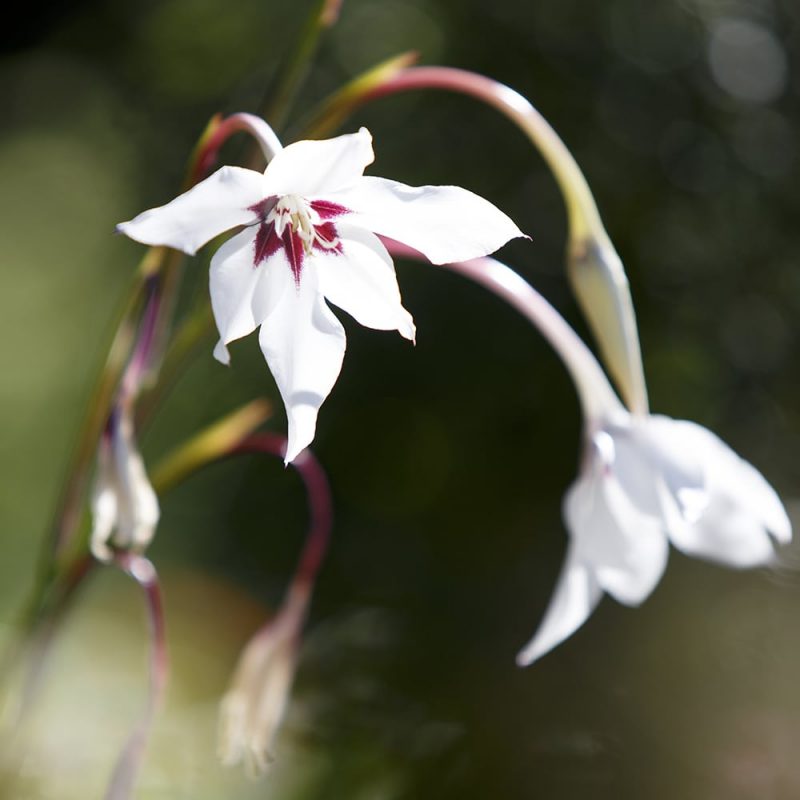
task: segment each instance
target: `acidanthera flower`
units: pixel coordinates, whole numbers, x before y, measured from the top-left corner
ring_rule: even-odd
[[[584,416],[585,440],[580,475],[567,492],[563,508],[569,541],[566,559],[544,619],[532,640],[517,656],[519,665],[528,665],[566,639],[587,620],[605,592],[629,607],[638,605],[648,597],[660,579],[667,562],[669,543],[689,555],[740,568],[769,564],[774,556],[774,542],[785,543],[791,539],[791,525],[780,499],[761,474],[710,431],[695,423],[626,410],[616,395],[596,358],[562,317],[532,286],[503,264],[489,257],[447,265],[450,269],[481,284],[526,316],[556,350],[575,383]],[[403,248],[392,246],[395,254],[406,254]]]
[[[92,553],[101,561],[110,561],[113,555],[111,546],[136,552],[143,552],[153,537],[160,515],[158,500],[150,483],[133,435],[133,424],[128,411],[117,409],[111,416],[99,446],[96,474],[90,502],[93,524],[90,541]]]
[[[684,553],[732,567],[742,568],[769,564],[774,555],[773,541],[786,544],[791,538],[791,526],[780,499],[762,475],[710,431],[694,423],[656,415],[632,416],[620,408],[599,422],[589,426],[581,474],[566,494],[563,511],[570,538],[566,560],[545,617],[536,635],[517,657],[520,665],[528,665],[572,634],[591,614],[604,592],[626,605],[636,606],[646,599],[660,579],[668,559],[668,541]]]
[[[117,227],[131,238],[150,245],[165,245],[190,253],[228,229],[243,228],[217,250],[211,261],[210,288],[212,305],[220,336],[214,355],[225,364],[230,360],[226,345],[260,327],[259,342],[287,409],[289,444],[285,460],[291,461],[313,438],[318,410],[339,376],[345,348],[345,331],[325,300],[351,314],[360,324],[374,329],[395,330],[411,341],[415,335],[413,319],[402,305],[392,261],[376,233],[410,245],[438,264],[481,256],[496,250],[510,239],[523,235],[511,220],[487,201],[458,187],[413,187],[362,173],[374,158],[371,136],[364,127],[357,133],[322,141],[300,141],[277,151],[263,173],[238,167],[224,167],[167,205],[147,211]]]

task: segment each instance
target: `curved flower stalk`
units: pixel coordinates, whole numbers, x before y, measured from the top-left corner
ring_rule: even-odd
[[[598,417],[587,424],[583,464],[578,478],[569,489],[562,507],[570,538],[565,564],[544,618],[535,636],[518,655],[518,664],[529,665],[573,633],[590,615],[605,592],[624,605],[637,606],[648,597],[662,576],[668,558],[668,541],[686,554],[735,568],[768,565],[774,558],[774,541],[784,545],[791,540],[791,525],[780,499],[764,477],[713,433],[698,424],[654,414],[642,418],[625,412]]]
[[[378,98],[409,90],[442,89],[470,96],[496,109],[518,126],[543,157],[557,182],[565,203],[568,219],[567,272],[572,288],[597,340],[602,356],[611,374],[619,386],[628,407],[636,414],[647,414],[648,402],[635,313],[624,267],[605,229],[589,186],[574,157],[553,128],[528,100],[512,88],[483,75],[459,69],[436,66],[409,67],[372,76],[356,79],[330,97],[308,127],[314,135],[324,134],[335,128],[356,108]]]
[[[375,233],[389,236],[422,251],[435,264],[488,254],[522,233],[506,215],[475,194],[456,187],[412,186],[362,174],[374,158],[371,136],[364,127],[357,133],[322,141],[299,141],[277,152],[264,172],[226,166],[167,205],[147,211],[117,228],[138,242],[171,246],[191,254],[220,233],[242,227],[212,257],[210,272],[210,300],[221,338],[214,355],[226,365],[229,361],[228,344],[260,327],[259,341],[286,407],[288,420],[288,463],[313,440],[318,411],[339,375],[345,350],[345,331],[326,300],[349,313],[364,326],[381,330],[395,330],[412,342],[415,335],[413,320],[402,304],[391,258]]]
[[[197,145],[193,157],[190,161],[192,167],[186,181],[189,189],[206,177],[217,161],[221,147],[234,133],[241,132],[248,133],[257,145],[257,151],[262,158],[262,162],[271,160],[278,151],[282,149],[282,144],[271,127],[258,116],[240,111],[225,117],[218,115],[213,118]]]
[[[153,722],[163,702],[169,670],[169,660],[167,646],[164,613],[158,576],[154,566],[146,557],[134,553],[122,552],[113,555],[113,563],[133,579],[141,587],[146,607],[150,638],[149,691],[144,713],[132,732],[115,766],[109,786],[104,796],[105,800],[128,800],[132,797]]]
[[[99,561],[109,562],[115,550],[142,553],[152,540],[159,518],[158,501],[147,475],[142,458],[135,441],[134,426],[134,405],[144,385],[151,379],[160,361],[163,333],[169,315],[158,274],[154,273],[147,278],[148,300],[140,323],[136,344],[126,367],[98,449],[97,470],[90,500],[92,527],[90,535],[90,550]],[[251,136],[267,160],[282,146],[271,128],[260,118],[245,112],[213,120],[200,140],[191,159],[187,183],[195,185],[216,160],[221,145],[236,132],[246,132]]]
[[[92,526],[90,537],[90,549],[97,560],[111,562],[115,551],[143,552],[152,540],[160,515],[158,500],[147,475],[143,460],[135,441],[133,415],[133,407],[139,388],[151,362],[160,305],[160,300],[151,281],[151,291],[141,324],[137,342],[125,371],[98,448],[96,475],[90,499]]]
[[[584,450],[580,473],[565,496],[563,511],[569,538],[567,556],[553,596],[537,633],[517,657],[519,665],[528,665],[562,642],[587,620],[605,592],[629,607],[641,604],[654,589],[666,568],[669,542],[688,555],[736,568],[767,565],[773,560],[775,542],[785,544],[791,540],[791,523],[777,494],[761,474],[710,431],[695,423],[657,415],[633,415],[622,406],[590,351],[552,306],[516,273],[494,259],[484,258],[445,266],[481,284],[523,313],[553,345],[575,382],[584,414]],[[416,255],[391,243],[390,250],[396,255]]]
[[[309,531],[300,562],[281,608],[251,639],[242,652],[230,686],[220,705],[219,754],[223,764],[233,765],[243,761],[249,773],[256,776],[265,772],[273,758],[274,742],[287,707],[295,672],[301,636],[318,571],[327,548],[332,522],[330,491],[325,472],[307,449],[292,462],[306,486],[311,519]],[[253,435],[237,448],[235,452],[262,452],[283,457],[286,450],[287,440],[270,434]]]

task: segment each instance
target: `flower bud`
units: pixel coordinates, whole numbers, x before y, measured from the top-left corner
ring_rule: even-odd
[[[160,514],[158,501],[148,477],[134,438],[132,420],[128,411],[114,411],[99,446],[97,470],[91,500],[91,509],[93,524],[91,535],[91,551],[97,559],[106,562],[113,558],[112,548],[140,553],[144,551],[152,539]]]
[[[274,742],[285,713],[295,672],[300,636],[310,593],[307,585],[294,587],[279,613],[253,636],[242,652],[230,686],[221,703],[218,752],[223,763],[229,767],[243,761],[248,772],[255,777],[266,772],[273,758]]]
[[[567,253],[567,267],[570,284],[597,342],[604,363],[618,385],[626,405],[633,413],[644,414],[648,412],[648,401],[635,315],[627,277],[621,261],[611,242],[603,231],[602,235],[589,234],[570,240]]]

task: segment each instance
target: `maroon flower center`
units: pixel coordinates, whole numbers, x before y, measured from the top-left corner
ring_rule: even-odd
[[[253,256],[253,267],[256,268],[279,251],[283,251],[296,283],[299,288],[304,259],[315,252],[334,254],[341,254],[343,250],[336,226],[331,220],[349,213],[349,209],[330,201],[322,200],[308,201],[298,195],[287,195],[279,197],[270,197],[248,208],[258,216]]]

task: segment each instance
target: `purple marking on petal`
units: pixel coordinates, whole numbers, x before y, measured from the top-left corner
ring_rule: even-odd
[[[351,210],[339,204],[325,200],[312,200],[310,203],[311,208],[318,214],[321,219],[326,220],[334,218],[346,214],[351,213]]]
[[[333,222],[325,222],[314,227],[316,235],[313,245],[313,248],[322,252],[334,254],[341,254],[343,250],[342,244],[338,237],[338,232]]]
[[[287,226],[284,231],[283,236],[283,246],[293,274],[296,286],[299,288],[304,256],[304,248],[303,243],[298,233],[291,228]]]
[[[254,247],[254,260],[253,267],[257,267],[270,256],[279,250],[283,244],[280,238],[274,234],[274,222],[266,223],[261,222],[255,236]]]
[[[258,218],[261,222],[265,222],[268,215],[278,202],[278,196],[270,196],[249,207],[248,210],[252,211]]]

